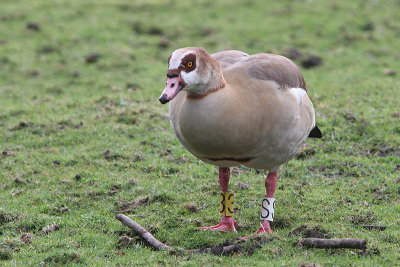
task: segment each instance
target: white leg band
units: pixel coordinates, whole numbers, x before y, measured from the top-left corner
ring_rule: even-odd
[[[270,198],[264,197],[262,201],[260,218],[263,222],[264,220],[271,221],[272,223],[274,216],[275,198]]]

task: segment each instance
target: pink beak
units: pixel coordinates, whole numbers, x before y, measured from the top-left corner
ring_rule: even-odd
[[[178,76],[174,76],[176,77],[167,77],[166,86],[159,99],[159,100],[163,105],[171,100],[182,90],[183,86],[181,82],[180,81],[180,77]]]

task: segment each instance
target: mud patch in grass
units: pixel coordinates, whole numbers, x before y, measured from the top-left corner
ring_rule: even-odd
[[[32,123],[28,122],[20,121],[19,124],[16,125],[8,128],[8,130],[13,131],[21,130],[22,129],[27,128],[33,125]]]
[[[292,226],[292,224],[291,220],[287,218],[283,218],[277,217],[278,218],[274,218],[274,221],[271,225],[273,229],[283,229],[288,228]]]
[[[18,216],[13,215],[9,213],[0,213],[0,226],[4,224],[6,224],[14,220]]]
[[[151,198],[151,202],[158,202],[165,203],[169,203],[175,199],[170,195],[166,193],[160,193],[155,195],[154,195],[152,199]]]
[[[47,226],[43,228],[42,229],[40,232],[41,235],[45,235],[51,232],[58,231],[60,228],[58,224],[54,223],[52,224]]]
[[[65,264],[73,262],[77,263],[81,262],[81,258],[79,254],[75,252],[64,252],[66,253],[57,254],[47,257],[44,261],[45,264]]]
[[[109,161],[121,159],[125,159],[127,158],[122,155],[115,153],[114,154],[111,150],[107,149],[103,151],[102,154],[105,159]]]
[[[147,204],[149,201],[149,196],[143,196],[139,197],[131,202],[120,202],[118,205],[117,211],[119,212],[123,212],[125,213],[130,212],[143,205]]]
[[[364,213],[351,215],[349,218],[349,221],[354,224],[357,225],[369,223],[371,223],[375,221],[377,217],[370,211]]]
[[[323,229],[318,226],[312,226],[302,225],[290,232],[289,235],[301,236],[305,238],[328,238],[331,236],[330,235],[327,231]]]
[[[370,149],[369,154],[380,157],[387,157],[392,155],[396,156],[400,156],[400,149],[389,145],[384,143],[383,143],[378,146],[374,148]]]
[[[0,260],[3,261],[9,260],[12,259],[12,253],[8,250],[4,249],[0,249]]]
[[[34,237],[35,236],[31,233],[25,233],[20,236],[20,240],[25,244],[32,243],[32,241]]]

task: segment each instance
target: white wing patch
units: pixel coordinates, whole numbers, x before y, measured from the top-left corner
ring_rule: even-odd
[[[302,99],[305,94],[307,94],[307,92],[302,88],[290,88],[290,92],[295,96],[297,101],[300,106],[302,105]]]

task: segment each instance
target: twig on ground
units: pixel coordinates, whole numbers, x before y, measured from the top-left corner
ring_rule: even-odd
[[[152,235],[144,228],[126,216],[121,214],[117,214],[119,215],[116,215],[116,219],[117,219],[127,226],[133,230],[145,240],[149,245],[155,249],[159,250],[163,249],[172,250],[172,248],[170,247],[158,240]]]
[[[331,239],[311,238],[304,238],[299,241],[299,244],[304,247],[313,248],[349,248],[362,249],[366,249],[366,240],[348,238],[338,239]]]
[[[119,214],[114,217],[130,228],[136,233],[144,239],[149,245],[155,249],[160,250],[160,249],[175,250],[158,240],[152,235],[144,228],[126,216],[121,214]],[[210,253],[216,255],[228,255],[241,250],[245,248],[246,241],[241,241],[241,243],[222,245],[212,247],[195,249],[191,250],[187,250],[186,252],[191,254]],[[252,239],[247,240],[258,240],[255,242],[255,246],[261,246],[261,244],[267,243],[273,240],[273,238],[268,238],[257,236]]]
[[[349,238],[337,239],[308,238],[307,238],[299,239],[299,243],[302,247],[317,248],[345,248],[366,249],[366,240],[354,239]],[[117,214],[116,218],[131,229],[145,240],[149,245],[155,249],[159,250],[163,249],[170,250],[175,250],[158,240],[152,235],[144,228],[126,216],[121,214]],[[239,243],[226,245],[222,245],[206,248],[202,248],[190,250],[185,251],[191,254],[205,253],[209,253],[217,255],[228,255],[241,250],[245,248],[246,241]],[[273,238],[268,238],[256,237],[260,242],[262,244],[270,242]]]

